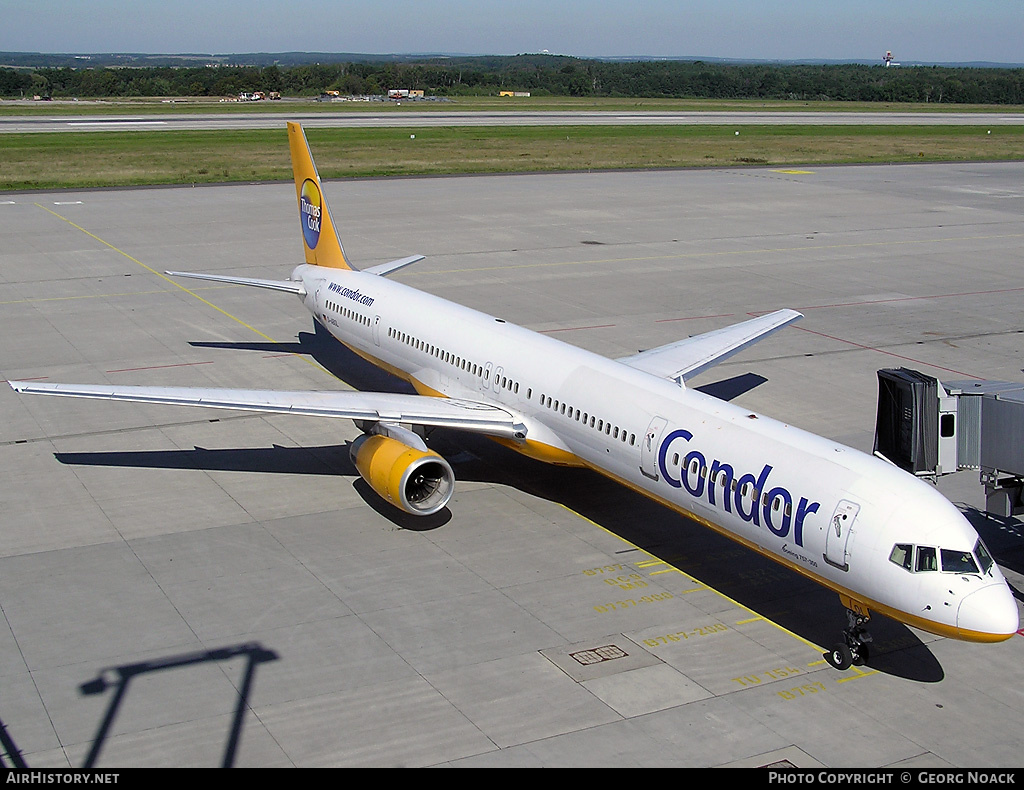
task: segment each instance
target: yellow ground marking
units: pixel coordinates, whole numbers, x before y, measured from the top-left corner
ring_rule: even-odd
[[[825,653],[824,649],[819,646],[749,608],[714,588],[678,569],[674,569],[705,589],[710,590],[723,599],[740,609],[750,613],[753,617],[747,619],[736,621],[737,625],[760,621],[768,623],[784,633],[814,650],[820,654]],[[655,564],[660,561],[668,565],[666,561],[660,559],[603,526],[563,504],[557,503],[565,510],[609,535],[613,536],[635,549],[642,552],[652,559],[651,561],[645,560],[640,562]]]
[[[41,204],[34,203],[38,207],[83,233],[106,247],[131,261],[143,269],[191,296],[212,309],[251,331],[260,337],[274,344],[280,343],[247,322],[232,314],[198,294],[195,290],[186,287],[159,271],[154,269],[131,255],[76,223]],[[301,354],[292,353],[291,355],[297,357],[308,364],[319,370],[324,370],[321,366]]]
[[[800,175],[805,174],[813,174],[813,171],[802,170],[796,169],[777,169],[770,172],[785,174]]]
[[[845,674],[836,681],[840,683],[847,682],[870,676],[878,673],[878,670],[869,670],[865,671],[863,668],[854,666],[850,668],[849,674]]]
[[[0,305],[27,304],[103,298],[133,297],[137,296],[166,294],[167,290],[157,291],[114,292],[48,297],[35,297],[13,300],[0,300]],[[194,290],[203,291],[235,287],[229,284],[223,285],[199,287]]]

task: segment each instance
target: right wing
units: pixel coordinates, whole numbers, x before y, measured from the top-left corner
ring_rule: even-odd
[[[774,332],[803,317],[801,313],[788,309],[784,309],[726,327],[642,352],[632,356],[618,359],[621,363],[658,376],[676,381],[680,384],[750,346]]]
[[[460,429],[487,435],[508,438],[524,438],[526,429],[510,412],[481,402],[414,395],[352,391],[287,391],[181,387],[87,385],[14,381],[9,381],[15,391],[22,393],[174,405],[183,405],[310,416],[333,417],[394,424],[409,424]]]

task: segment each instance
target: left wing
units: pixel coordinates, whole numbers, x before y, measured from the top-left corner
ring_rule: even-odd
[[[793,310],[784,309],[737,324],[645,351],[635,355],[618,359],[622,363],[657,376],[677,381],[682,387],[683,382],[750,346],[772,333],[802,318],[802,314]]]
[[[461,429],[492,436],[508,438],[523,438],[527,429],[509,412],[482,402],[412,395],[350,391],[286,391],[180,387],[80,385],[18,381],[9,381],[16,392],[24,393],[189,406],[352,419],[393,424],[410,424]]]

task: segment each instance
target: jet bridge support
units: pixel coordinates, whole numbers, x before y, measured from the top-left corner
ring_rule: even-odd
[[[878,370],[879,388],[874,445],[875,453],[915,475],[932,478],[968,469],[978,470],[986,495],[986,512],[995,516],[1009,517],[1024,514],[1024,383],[969,380],[943,382],[910,369],[900,368]]]

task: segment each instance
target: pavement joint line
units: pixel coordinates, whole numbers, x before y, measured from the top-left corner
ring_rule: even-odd
[[[878,247],[942,244],[957,242],[1022,238],[1024,234],[997,234],[989,235],[879,241],[845,244],[792,246],[784,247],[714,251],[687,252],[664,255],[527,263],[444,270],[412,271],[408,272],[408,276],[433,276],[437,274],[459,274],[473,272],[502,271],[513,269],[546,268],[569,266],[634,263],[648,261],[690,259],[735,256],[763,255],[798,252],[803,253],[824,250],[859,249]]]
[[[792,631],[760,614],[713,587],[676,568],[678,572],[703,586],[697,589],[684,592],[694,592],[700,589],[710,590],[724,600],[754,616],[749,620],[736,621],[737,623],[761,620],[769,624],[819,653],[823,653],[824,649]],[[652,558],[656,557],[600,524],[561,503],[557,503],[559,507],[608,534],[617,538],[629,546],[634,550],[641,551]]]
[[[248,329],[263,339],[275,344],[280,343],[255,327],[201,296],[193,290],[182,285],[163,273],[156,270],[124,251],[78,224],[37,202],[34,205],[85,234],[96,241],[131,261],[147,271],[191,296],[207,306]],[[319,370],[323,369],[304,355],[298,354],[290,354]]]
[[[170,293],[166,290],[157,290],[155,291],[117,292],[48,297],[35,297],[13,300],[0,300],[0,305],[29,304],[50,302],[104,298],[131,297],[151,295],[157,295]],[[217,285],[194,288],[194,291],[232,288],[232,285]]]
[[[978,380],[983,379],[980,376],[946,367],[879,348],[875,346],[870,346],[800,326],[794,326],[795,329],[825,338],[850,345],[863,350],[871,351],[890,356],[917,364],[926,366],[958,375]]]

